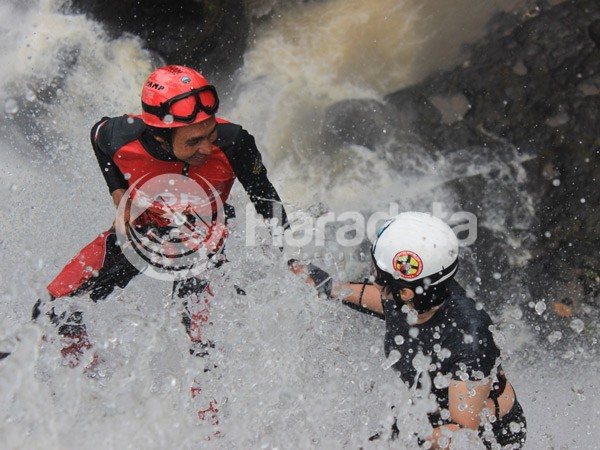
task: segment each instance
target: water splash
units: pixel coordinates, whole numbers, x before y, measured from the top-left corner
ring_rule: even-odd
[[[54,335],[49,323],[29,324],[30,306],[67,259],[114,220],[114,213],[88,143],[88,130],[99,115],[138,111],[138,87],[151,68],[151,59],[135,39],[108,40],[98,25],[82,16],[64,16],[59,12],[60,2],[44,1],[0,4],[2,101],[15,100],[1,123],[2,191],[6,196],[3,223],[0,304],[6,316],[0,327],[0,341],[12,354],[0,362],[0,432],[8,448],[91,448],[100,441],[108,448],[384,448],[395,415],[402,430],[427,431],[428,402],[416,401],[391,370],[381,370],[383,322],[317,298],[315,291],[288,272],[279,250],[266,246],[246,247],[243,227],[233,231],[228,247],[229,263],[215,273],[213,284],[218,299],[211,314],[214,325],[207,331],[216,344],[210,360],[190,357],[187,338],[180,322],[181,305],[171,300],[170,287],[143,276],[105,302],[61,301],[57,308],[83,310],[101,363],[93,374],[63,366],[58,342],[41,337]],[[409,160],[390,155],[390,148],[366,149],[355,145],[333,155],[324,152],[318,134],[323,108],[337,99],[375,97],[417,79],[433,58],[429,41],[434,27],[442,37],[445,21],[432,25],[445,12],[427,14],[434,1],[412,10],[411,2],[329,2],[304,5],[260,35],[241,75],[237,100],[224,101],[225,117],[237,118],[258,138],[273,180],[293,205],[306,209],[317,200],[327,200],[326,209],[387,210],[392,199],[405,209],[440,202],[452,211],[461,201],[441,188],[465,174],[484,177],[493,169],[502,176],[487,185],[486,198],[493,200],[501,187],[521,213],[511,216],[519,227],[528,228],[528,200],[518,196],[519,184],[505,185],[523,175],[510,153],[464,158],[426,154]],[[506,335],[505,368],[517,388],[538,444],[547,447],[593,447],[598,435],[597,388],[595,355],[572,338],[589,332],[577,322],[538,350],[524,324],[522,309],[513,304],[499,319],[499,329]],[[412,50],[387,41],[380,51],[407,58],[404,62],[368,51],[374,39],[364,34],[384,20],[381,13],[402,15],[399,28],[415,33],[407,42]],[[222,404],[221,438],[213,439],[213,428],[199,423],[189,388],[197,381]],[[482,213],[486,226],[510,235],[499,211],[506,205],[490,202]],[[304,13],[310,33],[281,34]],[[238,185],[232,197],[243,225],[246,199]],[[521,286],[512,287],[506,275],[499,272],[507,297],[523,295]],[[358,46],[343,25],[343,19],[361,25]],[[358,273],[365,259],[342,267],[351,275]],[[400,446],[415,447],[413,435],[401,437]],[[242,285],[248,295],[239,297],[231,285]],[[367,438],[380,431],[384,440],[368,442]],[[573,435],[560,431],[568,418]],[[322,15],[319,29],[310,24],[313,18]],[[342,264],[332,248],[331,265]],[[348,13],[347,5],[355,7],[356,17]],[[402,4],[408,13],[393,8]]]

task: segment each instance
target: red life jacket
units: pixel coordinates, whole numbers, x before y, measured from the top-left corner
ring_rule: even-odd
[[[185,213],[192,210],[200,212],[205,216],[215,215],[227,201],[236,176],[226,156],[218,146],[213,145],[213,152],[204,163],[198,166],[192,166],[180,161],[166,161],[155,158],[146,151],[138,139],[124,145],[116,151],[113,157],[113,161],[125,177],[131,190],[130,197],[135,200],[138,195],[138,188],[143,187],[146,182],[166,174],[183,175],[193,180],[198,186],[196,192],[200,191],[205,193],[204,199],[196,199],[205,205],[200,211],[198,204],[190,204],[188,210],[182,202],[190,201],[189,198],[178,198],[178,204],[172,206],[180,212]],[[168,213],[164,205],[152,199],[152,206],[147,205],[146,209],[153,217],[153,221],[161,225],[168,225],[168,221],[164,222],[161,217]],[[218,119],[218,123],[228,123],[222,119]],[[213,194],[219,195],[219,199],[215,200]]]

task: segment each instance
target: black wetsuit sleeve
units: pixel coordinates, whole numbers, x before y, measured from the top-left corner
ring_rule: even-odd
[[[113,163],[112,153],[101,147],[98,137],[100,129],[110,118],[105,117],[94,125],[91,130],[91,143],[102,174],[107,184],[110,193],[111,193],[118,189],[128,189],[128,184],[119,168]]]
[[[276,190],[268,178],[267,174],[267,170],[262,161],[261,155],[256,145],[254,137],[245,130],[240,128],[233,144],[223,149],[234,172],[254,205],[256,210],[263,218],[268,219],[277,218],[280,225],[289,228],[286,211]]]

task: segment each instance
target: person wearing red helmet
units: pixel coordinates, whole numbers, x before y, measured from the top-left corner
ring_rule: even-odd
[[[284,227],[288,226],[286,214],[277,191],[267,177],[267,172],[252,135],[240,126],[215,116],[220,105],[217,90],[198,72],[188,67],[171,65],[156,69],[144,83],[141,96],[142,114],[103,118],[91,128],[91,143],[110,194],[119,212],[115,223],[76,255],[47,287],[50,298],[36,302],[32,315],[34,319],[46,312],[67,342],[62,353],[72,366],[77,365],[84,350],[91,347],[80,312],[56,314],[52,302],[57,298],[87,295],[94,301],[107,298],[116,287],[123,288],[140,272],[152,269],[158,275],[175,272],[173,294],[184,299],[183,322],[191,341],[191,353],[200,357],[207,353],[213,343],[202,338],[201,324],[207,321],[209,302],[212,294],[202,271],[225,261],[222,252],[227,232],[226,220],[234,215],[233,208],[226,203],[235,180],[240,181],[258,213]],[[185,255],[189,258],[182,263],[180,255]],[[137,252],[126,252],[134,246]],[[198,267],[199,259],[205,264]]]
[[[361,283],[334,282],[328,273],[314,265],[291,260],[290,269],[295,273],[304,274],[322,296],[341,299],[350,307],[384,319],[386,324],[384,350],[390,364],[408,388],[421,388],[427,397],[434,397],[437,408],[428,414],[432,433],[414,438],[426,448],[452,448],[453,433],[463,429],[475,430],[486,448],[522,448],[526,440],[527,430],[526,419],[513,387],[501,366],[500,351],[494,339],[493,324],[489,315],[470,298],[454,278],[458,270],[459,256],[458,240],[452,229],[440,219],[426,213],[404,212],[386,221],[378,232],[371,247],[372,277]],[[402,425],[396,421],[387,436],[392,440],[397,439]],[[378,433],[368,440],[382,439],[383,433]]]

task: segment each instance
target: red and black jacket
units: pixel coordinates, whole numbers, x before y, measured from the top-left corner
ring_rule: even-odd
[[[155,140],[142,120],[136,116],[125,115],[121,117],[104,118],[92,127],[91,138],[93,148],[110,193],[118,189],[127,189],[142,177],[155,176],[163,174],[181,174],[200,182],[208,181],[219,192],[223,205],[228,198],[235,179],[238,178],[258,212],[265,219],[277,218],[284,227],[288,225],[286,214],[277,191],[267,177],[267,172],[252,135],[240,126],[217,118],[217,139],[213,144],[213,153],[206,162],[199,166],[192,166],[179,160],[172,154],[167,151]]]

